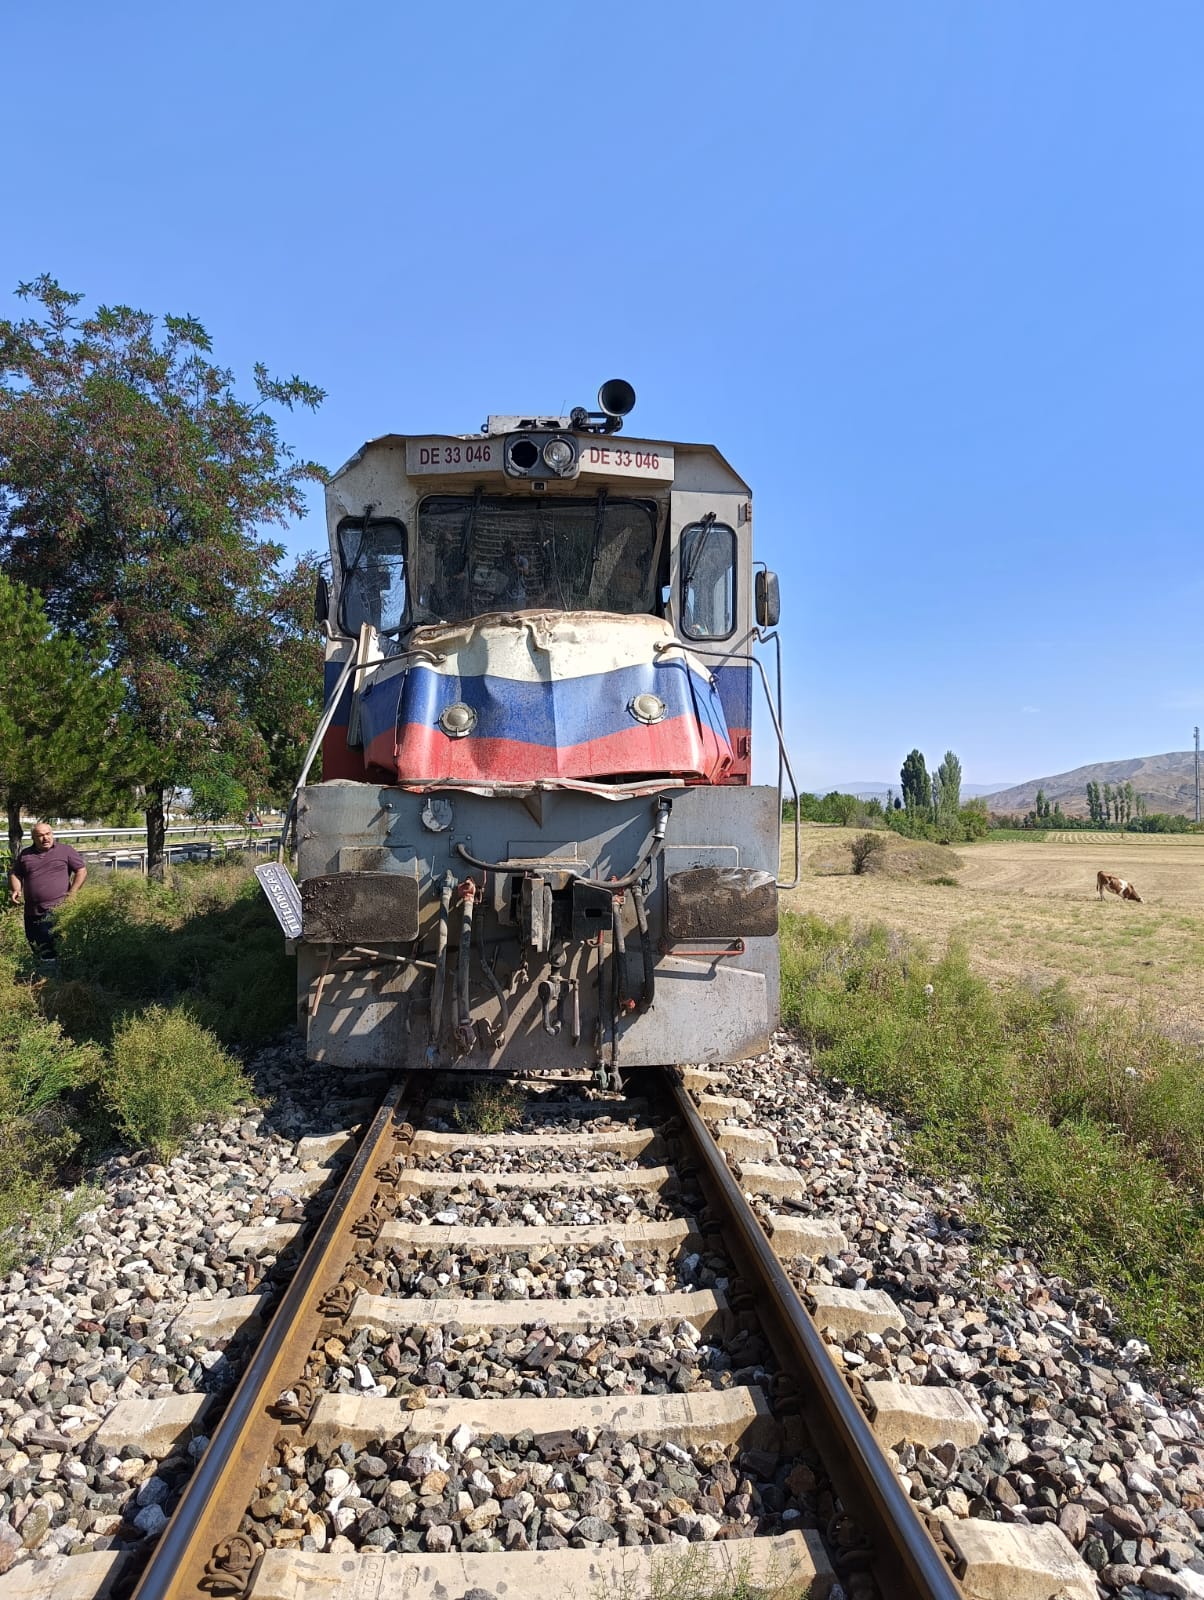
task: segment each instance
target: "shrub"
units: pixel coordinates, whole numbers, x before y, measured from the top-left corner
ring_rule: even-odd
[[[13,1118],[39,1112],[52,1105],[68,1092],[94,1080],[101,1070],[102,1055],[94,1045],[73,1043],[65,1039],[57,1022],[31,1021],[16,1037],[6,1042],[0,1050],[0,1117]]]
[[[990,830],[990,816],[984,800],[976,797],[962,805],[959,812],[959,817],[964,838],[971,841],[985,838]]]
[[[240,1102],[251,1098],[251,1087],[238,1065],[217,1040],[184,1009],[153,1006],[126,1021],[114,1034],[110,1065],[102,1091],[122,1132],[136,1145],[148,1147],[161,1157],[169,1156],[192,1126],[210,1117],[228,1115]]]
[[[853,871],[854,875],[862,875],[865,871],[868,862],[871,855],[884,849],[887,842],[881,833],[866,832],[860,835],[853,841],[850,847],[852,855]]]
[[[66,1022],[76,1020],[89,1036],[105,1038],[107,1017],[143,1000],[168,1004],[186,997],[189,1008],[226,1043],[254,1046],[265,1042],[295,1020],[295,968],[252,872],[244,865],[195,866],[171,870],[162,884],[115,874],[94,886],[90,883],[60,912],[58,923],[63,983],[48,988],[45,1004]],[[67,992],[68,980],[78,987]]]

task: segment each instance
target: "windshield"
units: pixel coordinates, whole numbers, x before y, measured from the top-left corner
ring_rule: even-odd
[[[417,537],[410,575],[412,619],[415,623],[458,622],[487,612],[524,609],[597,610],[625,613],[652,613],[657,595],[655,506],[649,502],[609,498],[605,493],[591,499],[544,499],[491,496],[431,496],[419,508]]]

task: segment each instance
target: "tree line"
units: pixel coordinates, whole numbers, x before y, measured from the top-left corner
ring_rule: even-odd
[[[1043,790],[1038,790],[1033,808],[1023,816],[1008,819],[1015,825],[1028,829],[1036,828],[1059,830],[1108,830],[1153,833],[1194,832],[1195,824],[1183,815],[1149,811],[1146,799],[1130,782],[1114,785],[1089,781],[1086,786],[1087,816],[1070,816],[1063,811],[1060,800],[1050,803]]]
[[[822,797],[809,793],[800,794],[799,815],[806,821],[832,823],[850,827],[885,827],[906,836],[948,843],[984,837],[990,826],[989,814],[982,800],[961,801],[962,768],[959,758],[950,749],[933,773],[929,771],[923,753],[913,748],[901,767],[899,796],[891,788],[883,801],[874,796],[868,799],[833,791]],[[784,819],[793,821],[794,807],[792,801],[784,808]]]
[[[156,316],[119,304],[81,313],[82,297],[46,275],[17,288],[32,314],[0,321],[0,711],[0,789],[13,848],[22,840],[22,815],[145,815],[150,869],[163,860],[168,795],[186,787],[198,816],[230,815],[287,795],[321,705],[321,666],[310,613],[317,563],[311,555],[286,566],[283,549],[260,532],[302,514],[304,484],[325,480],[320,465],[299,458],[281,436],[276,412],[318,407],[324,392],[296,375],[281,380],[256,364],[249,397],[214,359],[207,330],[192,316]]]

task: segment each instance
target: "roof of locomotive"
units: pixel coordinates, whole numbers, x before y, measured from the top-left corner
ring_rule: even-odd
[[[488,432],[428,435],[408,435],[389,433],[368,440],[326,480],[332,484],[363,459],[366,454],[377,447],[403,445],[412,438],[441,438],[469,441],[483,440],[492,436]],[[647,439],[623,435],[623,446],[659,446],[671,445],[675,452],[691,452],[709,457],[730,474],[740,491],[751,495],[751,488],[716,447],[705,443]],[[580,432],[579,437],[586,439],[605,438],[613,441],[617,435],[599,435]],[[567,427],[554,430],[574,433],[578,431]]]

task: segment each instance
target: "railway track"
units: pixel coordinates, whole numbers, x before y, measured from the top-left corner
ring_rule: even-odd
[[[938,1538],[916,1514],[887,1447],[905,1438],[932,1445],[975,1438],[979,1420],[954,1390],[867,1385],[868,1416],[830,1356],[823,1329],[873,1328],[890,1310],[875,1293],[828,1290],[807,1314],[781,1264],[781,1255],[838,1250],[830,1229],[780,1222],[771,1241],[742,1191],[770,1193],[790,1179],[754,1135],[727,1127],[721,1077],[646,1072],[623,1101],[602,1099],[583,1079],[530,1079],[520,1086],[522,1131],[487,1135],[467,1126],[483,1112],[411,1080],[391,1089],[374,1114],[174,1512],[133,1589],[134,1600],[191,1600],[221,1595],[273,1600],[406,1595],[414,1600],[638,1599],[755,1594],[942,1599],[1051,1595],[1079,1574],[1051,1565],[1037,1529],[968,1522]],[[56,1595],[129,1594],[134,1573],[113,1558],[76,1556],[56,1572]],[[163,1455],[191,1426],[162,1404],[157,1417],[128,1415],[124,1426]],[[259,1297],[207,1303],[229,1330],[263,1312]]]

